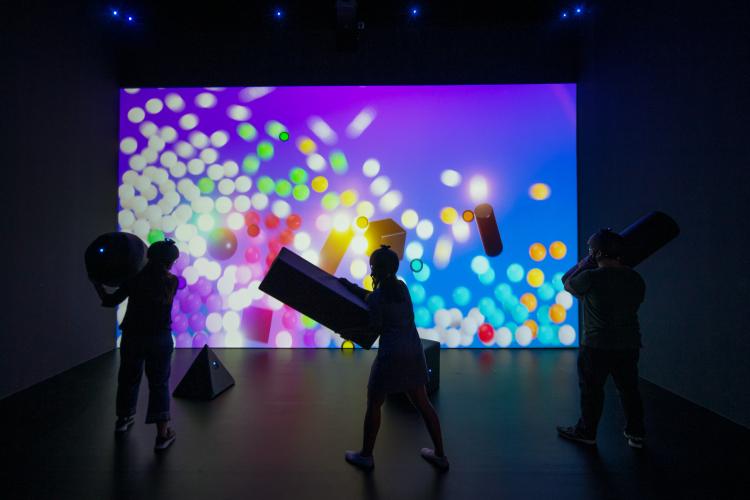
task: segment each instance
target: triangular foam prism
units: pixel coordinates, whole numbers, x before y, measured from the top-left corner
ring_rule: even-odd
[[[214,352],[205,344],[202,349],[174,391],[172,396],[180,398],[210,400],[215,398],[224,391],[234,385],[235,381]]]

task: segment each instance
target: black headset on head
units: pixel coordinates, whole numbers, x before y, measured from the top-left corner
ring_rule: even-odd
[[[155,242],[147,249],[147,257],[150,262],[165,264],[169,265],[176,261],[179,256],[179,251],[174,241],[168,238],[164,240]]]
[[[397,254],[391,250],[389,245],[382,245],[372,253],[370,257],[371,275],[373,282],[373,287],[376,288],[378,284],[390,277],[395,276],[399,266],[399,259]]]
[[[617,234],[609,228],[605,228],[599,230],[589,238],[587,243],[589,247],[590,253],[593,257],[603,257],[616,259],[622,257],[624,248],[624,241],[621,235]]]

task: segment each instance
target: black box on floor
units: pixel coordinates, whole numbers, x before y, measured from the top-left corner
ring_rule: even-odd
[[[427,386],[427,390],[428,394],[432,394],[438,390],[440,382],[440,343],[436,341],[424,339],[421,339],[421,341],[424,352],[428,370],[429,380]]]
[[[362,330],[359,334],[353,331],[369,323],[369,308],[363,300],[351,292],[333,276],[284,247],[278,254],[260,285],[259,289],[336,332],[350,331],[349,339],[368,350],[378,335]]]

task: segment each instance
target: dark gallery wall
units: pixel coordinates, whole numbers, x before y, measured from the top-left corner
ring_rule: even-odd
[[[746,219],[749,210],[750,178],[750,41],[747,27],[750,20],[748,2],[717,2],[694,6],[678,1],[658,2],[609,2],[593,12],[585,35],[578,92],[580,195],[580,229],[582,238],[603,226],[621,229],[650,210],[662,210],[676,219],[683,233],[665,249],[638,268],[647,281],[648,291],[641,317],[644,336],[641,369],[644,378],[746,426],[750,426],[750,362],[750,337],[746,329],[750,289],[749,285],[750,241]]]
[[[97,234],[113,230],[116,212],[117,90],[113,66],[86,10],[73,3],[28,1],[3,4],[0,92],[2,159],[2,230],[3,296],[0,326],[0,399],[114,348],[114,314],[97,307],[96,295],[87,280],[83,264],[83,249]]]

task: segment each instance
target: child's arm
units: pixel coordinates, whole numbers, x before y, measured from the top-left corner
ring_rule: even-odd
[[[351,292],[356,295],[363,300],[366,301],[368,296],[371,292],[351,282],[343,277],[339,277],[338,281],[343,285]]]

